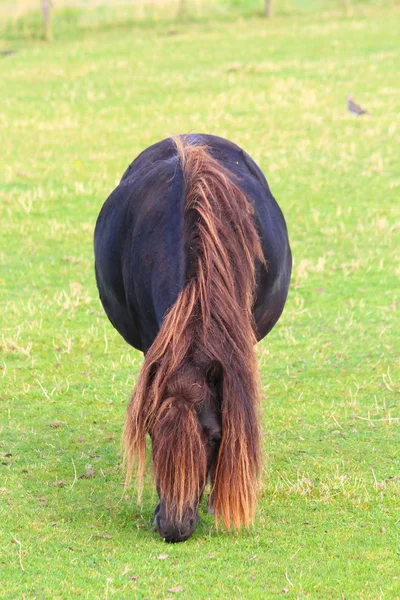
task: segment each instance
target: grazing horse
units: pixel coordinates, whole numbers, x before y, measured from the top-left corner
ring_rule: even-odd
[[[260,169],[242,149],[227,140],[211,135],[192,134],[164,140],[148,148],[135,159],[101,209],[95,228],[95,271],[101,301],[111,322],[128,343],[145,354],[144,361],[126,416],[124,440],[128,482],[136,460],[140,495],[144,470],[147,432],[151,436],[154,477],[159,497],[155,520],[158,531],[167,542],[184,541],[192,535],[198,519],[198,507],[208,479],[211,485],[209,508],[214,514],[217,526],[221,520],[227,528],[247,527],[253,521],[261,466],[258,384],[255,344],[271,330],[281,315],[287,296],[291,271],[291,254],[285,221]]]

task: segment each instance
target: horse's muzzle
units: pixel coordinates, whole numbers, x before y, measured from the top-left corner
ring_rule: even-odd
[[[178,521],[175,519],[168,519],[166,515],[165,505],[162,501],[155,509],[155,524],[158,532],[163,539],[168,543],[174,543],[186,541],[193,533],[198,521],[198,517],[197,512],[190,508],[183,516],[182,520]]]

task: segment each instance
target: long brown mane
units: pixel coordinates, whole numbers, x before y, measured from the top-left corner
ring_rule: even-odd
[[[184,138],[175,138],[178,161],[186,182],[185,211],[185,236],[187,263],[186,285],[165,318],[156,339],[146,355],[133,396],[127,411],[124,434],[125,456],[129,481],[136,456],[138,463],[138,484],[140,493],[144,471],[147,432],[153,434],[153,463],[160,494],[180,517],[186,504],[197,500],[205,484],[207,464],[204,442],[195,407],[201,403],[207,393],[206,376],[211,364],[218,364],[222,374],[221,392],[222,438],[212,482],[216,525],[221,518],[226,527],[248,526],[253,521],[261,462],[258,405],[258,381],[252,311],[255,288],[255,260],[264,260],[251,205],[230,174],[207,150],[205,146],[189,145]]]

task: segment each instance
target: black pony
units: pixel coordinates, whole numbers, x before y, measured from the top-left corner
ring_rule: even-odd
[[[242,149],[227,140],[209,135],[192,134],[164,140],[148,148],[134,160],[101,210],[95,229],[95,258],[96,278],[101,300],[110,321],[130,345],[144,352],[145,358],[127,413],[124,432],[125,456],[129,481],[136,458],[140,494],[144,470],[147,432],[151,435],[154,476],[160,500],[155,515],[157,529],[164,540],[172,542],[185,540],[193,533],[198,517],[198,506],[208,479],[211,485],[209,508],[214,514],[217,526],[220,520],[228,527],[248,527],[254,516],[261,464],[258,406],[258,382],[255,346],[273,327],[281,315],[287,296],[291,270],[291,255],[284,218],[260,169]]]

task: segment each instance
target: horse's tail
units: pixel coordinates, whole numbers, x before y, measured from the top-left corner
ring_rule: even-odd
[[[182,514],[184,503],[198,497],[198,491],[204,487],[207,465],[203,441],[196,414],[196,405],[204,399],[207,371],[217,364],[222,380],[220,391],[222,424],[222,436],[213,481],[214,514],[217,523],[221,519],[227,527],[247,526],[253,521],[261,462],[258,404],[258,380],[252,311],[255,288],[255,260],[264,260],[260,241],[255,226],[252,206],[226,169],[210,155],[205,146],[189,145],[185,138],[176,138],[175,143],[186,183],[185,198],[185,240],[187,264],[186,285],[165,318],[159,333],[146,356],[132,400],[128,408],[124,434],[128,476],[131,472],[134,456],[138,456],[138,474],[140,480],[144,469],[146,433],[158,426],[164,432],[162,453],[153,447],[157,480],[162,497],[177,505],[177,514]],[[169,449],[167,436],[173,445]]]

